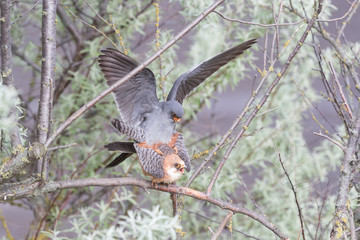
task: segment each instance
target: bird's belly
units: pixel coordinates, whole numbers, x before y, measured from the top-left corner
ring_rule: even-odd
[[[145,132],[145,135],[146,143],[150,145],[155,144],[166,144],[170,142],[173,134],[174,129],[173,126],[159,123],[155,123],[157,124],[151,124],[147,125]]]
[[[157,183],[162,183],[169,184],[174,182],[178,180],[182,175],[181,173],[176,173],[172,174],[165,174],[163,178],[152,178],[152,182]]]

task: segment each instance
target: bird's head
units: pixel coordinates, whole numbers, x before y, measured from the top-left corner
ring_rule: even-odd
[[[176,122],[174,123],[180,122],[181,118],[183,117],[184,111],[180,103],[174,100],[169,100],[171,101],[164,102],[163,108],[163,112],[169,116],[169,119],[171,119],[171,121]]]
[[[169,165],[168,174],[171,175],[180,177],[180,176],[184,174],[185,164],[183,160],[177,155],[176,154],[173,154],[169,155],[167,160],[168,160]]]
[[[184,170],[185,166],[184,162],[182,161],[184,163],[175,163],[174,166],[176,170],[177,168],[177,172],[178,171],[182,174],[184,174]]]

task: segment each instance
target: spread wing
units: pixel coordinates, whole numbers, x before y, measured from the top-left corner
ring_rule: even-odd
[[[167,100],[176,100],[182,104],[187,95],[194,89],[198,86],[207,78],[217,71],[220,68],[225,65],[230,61],[234,59],[241,54],[247,49],[251,47],[252,44],[256,43],[256,39],[252,39],[221,53],[218,55],[208,60],[203,62],[188,72],[183,74],[178,77],[169,93]]]
[[[179,134],[176,142],[175,143],[175,147],[177,148],[178,152],[178,156],[184,161],[185,165],[185,169],[189,172],[191,169],[191,164],[190,157],[189,157],[187,149],[184,142],[183,135],[181,134]]]
[[[163,165],[163,161],[164,157],[160,155],[152,149],[149,148],[139,147],[138,144],[134,144],[137,154],[138,154],[140,163],[144,171],[152,176],[156,178],[161,178],[164,176]]]
[[[152,112],[156,108],[158,108],[159,102],[156,95],[156,86],[154,74],[152,73],[150,69],[145,68],[135,76],[121,85],[113,91],[115,100],[121,116],[124,121],[132,125],[136,126],[142,122],[148,113]],[[125,76],[139,65],[136,61],[115,49],[109,48],[101,51],[104,54],[99,56],[99,65],[105,76],[108,85],[110,86]]]

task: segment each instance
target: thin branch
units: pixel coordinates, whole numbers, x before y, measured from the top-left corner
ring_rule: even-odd
[[[246,192],[250,198],[255,207],[264,215],[265,215],[263,211],[260,207],[256,202],[252,195],[247,187],[246,183],[243,180],[240,174],[239,173],[239,178]]]
[[[42,72],[41,71],[41,68],[33,61],[27,58],[27,57],[24,52],[20,52],[17,47],[18,46],[12,45],[12,49],[14,54],[22,60],[28,65],[35,71],[38,73]]]
[[[73,143],[65,145],[61,146],[58,146],[46,149],[48,150],[46,151],[55,151],[61,149],[72,147],[77,145],[77,143]]]
[[[327,139],[331,142],[338,146],[345,154],[345,150],[343,146],[337,141],[333,139],[326,135],[320,134],[322,133],[313,132],[313,134],[319,136],[323,137]]]
[[[355,0],[352,4],[348,11],[348,12],[343,16],[348,15],[347,19],[343,23],[340,29],[336,38],[336,42],[339,42],[340,40],[341,35],[342,35],[345,28],[347,26],[360,4],[360,2],[359,0]]]
[[[219,236],[230,219],[234,214],[233,212],[229,211],[225,218],[224,219],[221,223],[216,231],[213,235],[211,239],[212,240],[216,240]]]
[[[67,15],[61,4],[58,4],[57,11],[57,13],[61,21],[64,26],[68,31],[70,33],[76,44],[78,46],[83,44],[82,37],[81,33],[79,31],[76,26],[70,19]]]
[[[14,24],[19,20],[25,17],[37,6],[40,1],[41,0],[37,0],[37,1],[32,7],[22,14],[16,19],[10,24]]]
[[[349,114],[352,120],[353,118],[353,114],[349,104],[346,98],[342,89],[342,87],[339,81],[335,72],[335,70],[331,62],[329,60],[329,64],[332,75],[334,78],[336,84],[339,90],[340,95],[343,101],[346,108],[346,110]]]
[[[255,23],[242,20],[234,19],[233,19],[226,17],[217,11],[212,11],[217,14],[224,19],[228,21],[234,22],[238,22],[243,24],[259,26],[260,27],[276,27],[297,25],[307,20],[305,19],[303,19],[297,22],[291,23],[283,23],[267,24]]]
[[[352,10],[354,7],[354,6],[358,0],[355,0],[351,5],[348,11],[341,17],[327,20],[325,19],[319,19],[315,21],[320,22],[333,22],[338,21],[343,19],[348,15],[349,15]]]
[[[52,103],[54,84],[55,71],[56,43],[56,11],[57,5],[56,0],[43,0],[42,33],[42,61],[41,84],[40,96],[37,127],[38,127],[38,142],[45,143],[47,139],[50,128],[50,121],[52,109]],[[40,173],[43,179],[47,179],[48,169],[48,162],[45,160],[46,156],[39,161],[37,165],[37,173]]]
[[[316,19],[320,13],[322,9],[323,0],[320,0],[319,3],[318,8],[312,19],[310,20],[308,25],[300,39],[298,43],[290,54],[284,66],[281,71],[274,80],[268,88],[265,94],[256,108],[253,109],[250,115],[239,133],[226,151],[223,158],[219,164],[210,182],[206,194],[210,194],[213,187],[219,175],[222,168],[229,157],[230,154],[238,141],[243,135],[258,112],[261,108],[266,102],[272,91],[279,82],[284,75],[290,64],[293,59],[299,51],[314,24]]]
[[[313,44],[313,49],[317,58],[317,60],[320,70],[321,79],[324,85],[325,89],[327,93],[327,98],[333,99],[329,101],[333,105],[334,109],[343,122],[347,133],[349,132],[349,125],[343,113],[343,111],[341,111],[341,104],[337,101],[339,100],[335,97],[336,95],[334,91],[333,91],[327,79],[322,66],[322,60],[323,58],[321,53],[321,49],[319,49],[314,45]]]
[[[327,186],[327,190],[324,197],[323,198],[322,204],[320,208],[320,210],[318,216],[317,224],[315,233],[315,237],[314,240],[317,240],[317,236],[320,228],[321,222],[321,218],[323,210],[324,209],[327,198],[330,191],[329,192],[328,184]],[[328,183],[329,185],[329,182]]]
[[[272,223],[264,216],[244,207],[220,200],[209,196],[202,192],[190,188],[173,185],[158,184],[156,187],[152,185],[151,181],[129,177],[125,177],[121,178],[94,178],[80,179],[55,181],[44,183],[35,179],[28,179],[23,182],[9,183],[0,185],[0,199],[7,201],[26,197],[37,196],[41,194],[52,192],[63,189],[80,188],[94,186],[104,187],[127,186],[137,186],[144,189],[153,189],[164,192],[180,194],[208,202],[221,208],[222,209],[226,209],[234,213],[240,213],[254,219],[273,232],[282,239],[288,239],[288,237],[283,233]]]
[[[288,173],[281,158],[281,156],[279,152],[278,154],[278,158],[282,167],[283,170],[291,186],[292,191],[294,195],[296,205],[298,210],[299,218],[301,226],[301,231],[303,239],[304,240],[305,240],[305,234],[304,229],[303,218],[300,205],[299,204],[296,191],[294,186]]]
[[[179,40],[187,33],[193,28],[197,25],[210,13],[217,7],[226,0],[217,1],[204,11],[191,23],[187,26],[170,41],[164,45],[161,49],[137,67],[125,76],[107,89],[105,90],[96,97],[83,106],[69,117],[65,122],[61,124],[57,130],[49,137],[45,144],[46,147],[48,147],[56,137],[62,133],[68,126],[78,118],[86,111],[122,84],[134,76],[148,65]]]

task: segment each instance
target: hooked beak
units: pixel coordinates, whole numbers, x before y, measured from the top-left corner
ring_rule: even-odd
[[[180,122],[181,118],[175,117],[173,117],[173,120],[176,122]]]
[[[184,165],[181,164],[177,169],[182,173],[180,174],[184,174]]]

